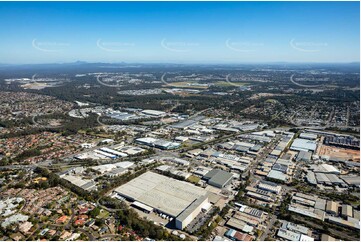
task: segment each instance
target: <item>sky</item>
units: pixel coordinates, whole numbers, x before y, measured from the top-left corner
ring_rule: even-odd
[[[119,62],[138,63],[221,63],[318,62],[328,63],[345,62],[360,62],[360,25],[359,2],[0,2],[0,63],[7,64],[59,63],[79,61],[115,63]]]

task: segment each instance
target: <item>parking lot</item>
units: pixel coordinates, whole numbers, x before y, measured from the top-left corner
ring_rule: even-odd
[[[192,220],[192,222],[188,224],[188,225],[185,229],[186,231],[190,233],[194,233],[196,231],[210,218],[212,213],[213,213],[216,208],[214,207],[213,207],[206,213],[202,212],[198,214],[198,216]]]

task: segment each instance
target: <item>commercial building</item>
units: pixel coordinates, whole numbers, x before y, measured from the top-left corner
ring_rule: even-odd
[[[177,180],[151,172],[147,172],[114,190],[120,196],[132,201],[136,201],[153,208],[157,211],[167,215],[176,219],[177,228],[181,229],[185,228],[192,219],[198,215],[202,208],[209,208],[208,195],[207,191],[199,187],[193,185],[189,183]]]

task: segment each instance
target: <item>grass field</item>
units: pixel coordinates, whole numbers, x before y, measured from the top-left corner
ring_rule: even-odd
[[[197,184],[200,180],[200,178],[196,176],[191,175],[190,178],[189,176],[187,180],[192,183]]]
[[[222,86],[226,87],[231,86],[242,86],[249,85],[249,83],[237,82],[232,82],[222,81],[218,81],[220,82],[216,82],[215,85],[218,86]]]
[[[101,219],[104,219],[108,217],[109,216],[109,212],[103,209],[102,208],[98,216],[97,217]]]
[[[207,89],[208,87],[209,86],[197,85],[196,86],[196,82],[194,85],[189,85],[193,82],[171,82],[173,83],[169,83],[169,86],[177,87],[182,88],[200,89]]]

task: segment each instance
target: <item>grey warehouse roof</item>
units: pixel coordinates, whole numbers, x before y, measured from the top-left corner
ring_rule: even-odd
[[[233,175],[231,173],[221,170],[217,169],[213,169],[204,176],[205,179],[214,184],[218,184],[218,185],[222,186],[226,183],[231,179],[232,179]]]

